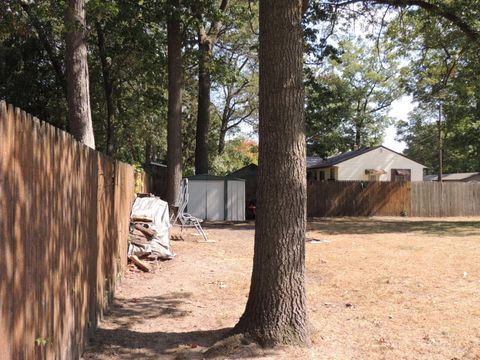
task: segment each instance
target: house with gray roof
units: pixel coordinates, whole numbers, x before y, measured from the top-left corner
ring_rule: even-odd
[[[311,181],[423,181],[423,175],[425,166],[401,154],[383,146],[363,148],[347,152],[324,159],[316,157],[311,157],[307,158],[307,178]]]

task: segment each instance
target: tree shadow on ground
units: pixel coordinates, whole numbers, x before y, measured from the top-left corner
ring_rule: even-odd
[[[441,221],[429,220],[425,221],[407,220],[389,220],[366,218],[360,218],[324,219],[316,218],[310,220],[308,224],[308,230],[313,231],[319,231],[323,233],[331,235],[350,234],[376,234],[399,233],[419,233],[440,236],[467,237],[470,236],[480,236],[480,220],[476,221]]]
[[[223,222],[205,222],[202,226],[207,229],[222,229],[240,231],[251,231],[255,230],[255,221],[237,222],[227,222],[221,221]]]
[[[214,344],[228,333],[229,329],[221,329],[202,331],[178,332],[142,332],[121,328],[116,329],[100,329],[95,333],[95,337],[91,342],[90,348],[84,356],[85,359],[96,359],[96,355],[115,356],[120,359],[158,359],[170,357],[171,358],[202,358],[199,348],[208,348]]]
[[[433,220],[418,220],[410,218],[384,219],[364,217],[365,218],[357,217],[350,218],[346,217],[340,218],[310,218],[308,221],[307,230],[312,231],[319,231],[323,233],[331,235],[352,234],[372,234],[403,233],[418,233],[442,236],[465,237],[472,236],[480,236],[480,220],[459,221],[443,220],[445,221]],[[211,222],[205,224],[204,229],[217,229],[237,231],[255,231],[255,221],[240,223]]]
[[[90,339],[89,345],[83,356],[84,360],[103,359],[162,359],[203,359],[205,350],[209,348],[228,335],[231,329],[227,328],[181,332],[169,331],[157,331],[151,332],[134,330],[133,327],[153,319],[158,322],[169,321],[173,318],[179,320],[189,315],[190,311],[183,309],[192,303],[189,299],[192,294],[187,292],[173,292],[162,296],[152,296],[130,299],[116,299],[108,314],[107,326],[100,327]],[[235,352],[235,358],[253,358],[265,355],[267,351],[252,345],[234,344],[225,348],[225,352]]]
[[[128,328],[132,325],[143,323],[148,320],[158,318],[180,318],[188,315],[190,311],[178,308],[185,303],[192,294],[188,292],[173,292],[162,296],[149,296],[138,298],[116,300],[106,314],[109,318],[111,323],[122,328]]]

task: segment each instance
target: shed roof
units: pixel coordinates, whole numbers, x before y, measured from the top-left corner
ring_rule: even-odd
[[[255,171],[258,169],[258,165],[252,163],[250,164],[245,166],[239,169],[232,172],[228,175],[226,176],[231,176],[235,177],[238,174],[242,174],[242,176],[245,171]]]
[[[196,175],[187,177],[188,181],[195,180],[212,181],[216,180],[217,181],[231,180],[242,181],[246,181],[243,179],[231,176],[221,176],[206,174],[199,174],[201,175]]]

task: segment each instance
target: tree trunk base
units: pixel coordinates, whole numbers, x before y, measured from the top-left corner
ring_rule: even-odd
[[[244,338],[257,343],[264,348],[270,348],[281,345],[299,346],[308,347],[311,345],[309,324],[299,326],[285,325],[266,326],[263,324],[259,324],[254,321],[249,321],[242,318],[236,326],[231,330],[231,335],[242,335]]]
[[[207,359],[222,358],[251,358],[267,356],[272,356],[272,347],[284,345],[293,345],[305,347],[310,345],[310,341],[306,342],[287,342],[270,341],[266,343],[258,336],[253,336],[240,330],[238,326],[237,326],[229,332],[226,337],[217,342],[202,354],[203,358]]]

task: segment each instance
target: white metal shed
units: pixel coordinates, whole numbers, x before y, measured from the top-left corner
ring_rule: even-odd
[[[187,212],[194,216],[204,220],[215,221],[221,221],[225,220],[232,221],[245,221],[245,180],[237,178],[208,175],[198,175],[196,176],[188,177],[188,190],[189,198],[187,206]]]

